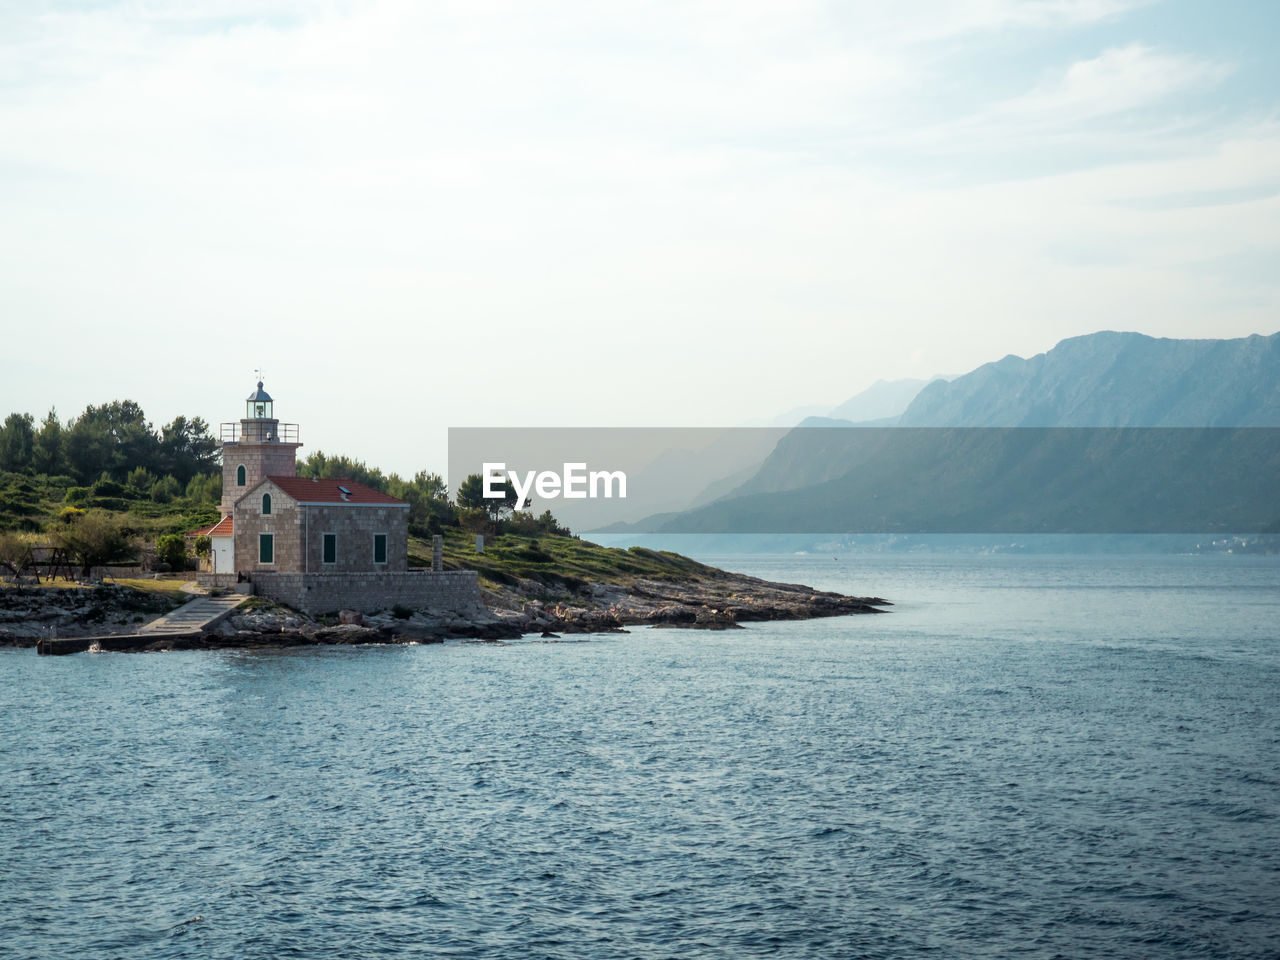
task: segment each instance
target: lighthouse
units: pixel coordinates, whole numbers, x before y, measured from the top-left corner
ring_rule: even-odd
[[[223,423],[220,432],[223,466],[221,509],[223,517],[231,516],[236,501],[264,478],[270,476],[294,476],[296,472],[296,451],[301,445],[298,424],[281,422],[274,415],[274,401],[264,389],[263,381],[258,381],[256,389],[245,400],[245,416],[238,422]]]
[[[348,608],[370,612],[395,608],[467,610],[480,601],[476,571],[408,569],[408,523],[411,504],[353,479],[297,475],[297,449],[302,446],[297,423],[282,423],[275,415],[274,402],[260,380],[246,400],[242,419],[221,424],[220,443],[223,462],[222,520],[190,535],[211,537],[211,569],[199,578],[208,586],[245,588],[306,613],[329,613]]]

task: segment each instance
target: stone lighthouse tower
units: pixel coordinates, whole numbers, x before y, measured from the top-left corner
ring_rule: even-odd
[[[245,416],[238,423],[230,422],[221,424],[221,441],[223,468],[221,512],[224,517],[231,517],[233,505],[246,492],[268,476],[294,476],[296,472],[296,451],[300,445],[298,424],[282,424],[273,414],[273,399],[263,390],[263,383],[259,381],[256,389],[246,400]]]

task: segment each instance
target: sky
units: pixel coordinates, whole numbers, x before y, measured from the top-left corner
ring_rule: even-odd
[[[1280,330],[1280,3],[1132,0],[1007,0],[580,2],[319,2],[211,0],[46,3],[0,3],[0,409],[73,415],[90,403],[133,398],[157,424],[181,413],[217,422],[239,418],[260,367],[280,419],[301,424],[304,449],[348,454],[402,473],[444,469],[445,431],[452,426],[731,426],[804,405],[836,405],[877,380],[960,373],[1011,353],[1029,357],[1068,337],[1110,328],[1171,337],[1234,337]]]

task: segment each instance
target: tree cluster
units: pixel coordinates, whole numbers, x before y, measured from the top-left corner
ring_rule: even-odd
[[[471,474],[460,484],[456,497],[460,525],[478,532],[496,533],[509,532],[525,535],[571,536],[571,531],[559,523],[549,509],[535,517],[532,511],[518,511],[514,508],[520,499],[514,485],[509,479],[497,487],[501,495],[497,497],[485,497],[483,479],[480,474]],[[532,506],[532,500],[525,500],[528,505]]]
[[[49,532],[54,545],[64,550],[74,558],[81,568],[81,575],[86,579],[91,577],[93,567],[132,561],[137,554],[137,545],[119,518],[100,512],[89,512],[52,527]]]
[[[128,483],[131,474],[140,470],[156,478],[171,477],[181,490],[194,478],[218,468],[217,443],[204,419],[180,416],[157,430],[150,424],[140,406],[131,400],[118,400],[100,405],[89,405],[80,415],[63,423],[52,409],[38,425],[30,413],[10,413],[0,428],[0,471],[53,476],[67,475],[84,485],[103,476],[120,483]]]

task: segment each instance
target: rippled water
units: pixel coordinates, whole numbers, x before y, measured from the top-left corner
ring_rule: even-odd
[[[0,743],[0,955],[19,957],[811,957],[1236,957],[1280,955],[1280,562],[1273,558],[877,558],[862,560],[737,558],[724,563],[753,573],[899,600],[893,615],[765,625],[720,634],[656,629],[566,642],[37,658],[32,651],[0,651],[0,702],[9,734]]]

